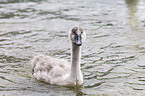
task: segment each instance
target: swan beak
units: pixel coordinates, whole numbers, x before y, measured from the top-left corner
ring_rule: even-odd
[[[80,35],[76,34],[75,39],[76,43],[75,41],[76,45],[81,46],[82,44],[81,37],[81,33]]]

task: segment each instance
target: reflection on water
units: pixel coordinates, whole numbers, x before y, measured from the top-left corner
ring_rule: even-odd
[[[139,25],[139,21],[137,17],[138,7],[139,0],[125,0],[127,5],[129,18],[129,25],[133,28],[137,28]]]
[[[144,29],[141,24],[141,21],[137,18],[139,17],[138,14],[139,7],[138,9],[139,4],[139,0],[126,0],[126,2],[128,10],[129,20],[129,24],[131,28],[132,29],[133,29],[131,34],[130,39],[131,40],[133,41],[132,48],[136,47],[134,48],[139,51],[139,52],[144,50],[145,49],[144,44],[145,40],[144,42],[144,35],[143,37],[144,33]],[[128,70],[131,70],[135,72],[136,80],[134,79],[135,80],[130,80],[126,82],[127,86],[131,87],[135,90],[145,90],[143,87],[145,83],[144,80],[144,75],[143,77],[144,71],[144,61],[143,59],[144,55],[140,54],[142,56],[137,56],[138,59],[133,63],[137,65],[135,69],[128,68],[130,69]]]
[[[116,96],[129,95],[140,96],[145,94],[145,87],[144,89],[145,81],[144,71],[145,67],[144,59],[145,57],[145,40],[144,27],[140,25],[144,20],[141,22],[140,18],[143,17],[139,14],[143,14],[145,6],[144,7],[145,2],[142,0],[100,0],[83,1],[83,0],[22,0],[0,0],[0,27],[1,25],[0,32],[0,95],[22,96],[26,95],[43,96],[52,95],[71,96],[94,95],[101,95]],[[79,90],[46,84],[41,82],[36,81],[35,78],[33,78],[30,66],[30,61],[35,55],[42,54],[49,55],[57,58],[61,58],[70,61],[70,49],[68,37],[68,32],[71,27],[77,24],[83,27],[87,34],[87,38],[82,51],[82,60],[81,64],[84,77],[84,88]]]
[[[31,2],[36,1],[40,1],[38,0],[0,0],[0,3],[11,3],[22,2],[26,2],[33,1]]]

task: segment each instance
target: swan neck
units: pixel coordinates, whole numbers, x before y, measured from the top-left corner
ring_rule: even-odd
[[[81,76],[82,73],[81,72],[80,66],[81,52],[81,46],[79,46],[75,44],[72,43],[72,47],[71,60],[71,77],[77,79]]]

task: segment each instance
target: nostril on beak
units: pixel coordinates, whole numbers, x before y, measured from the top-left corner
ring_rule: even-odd
[[[81,46],[82,44],[81,37],[81,33],[80,35],[76,34],[75,41],[76,45]]]

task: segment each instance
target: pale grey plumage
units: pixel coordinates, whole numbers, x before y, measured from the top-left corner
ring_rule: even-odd
[[[85,37],[85,33],[82,28],[78,26],[74,26],[71,30],[69,35],[72,45],[72,47],[71,52],[72,50],[71,57],[71,63],[70,65],[67,61],[60,59],[53,58],[49,56],[40,55],[33,58],[31,63],[33,71],[33,74],[36,79],[42,81],[52,84],[67,86],[71,86],[82,85],[83,83],[83,77],[80,66],[81,52],[81,46],[84,41]]]

